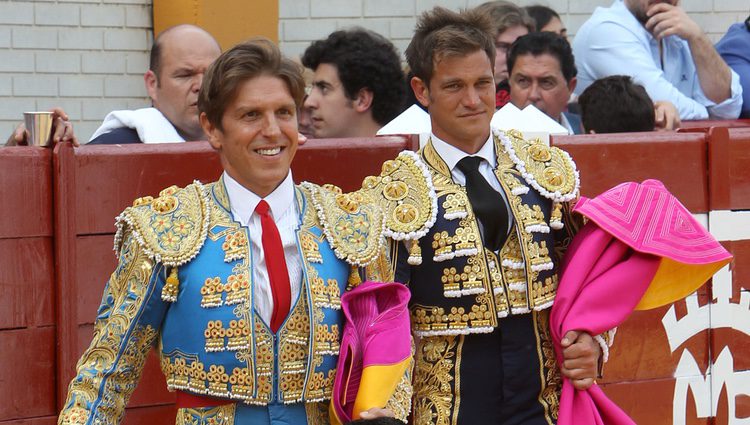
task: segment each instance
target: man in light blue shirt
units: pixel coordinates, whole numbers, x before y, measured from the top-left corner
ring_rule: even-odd
[[[581,27],[574,40],[573,49],[579,74],[575,93],[579,94],[596,79],[618,74],[630,75],[635,83],[643,85],[653,101],[670,101],[677,107],[681,120],[708,119],[733,119],[738,118],[742,104],[742,89],[738,76],[724,62],[698,24],[688,17],[684,10],[677,6],[678,0],[617,0],[608,8],[597,8],[590,19]]]

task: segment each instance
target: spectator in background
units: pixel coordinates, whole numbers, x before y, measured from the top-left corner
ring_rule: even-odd
[[[742,88],[743,94],[743,105],[741,111],[740,118],[750,118],[750,16],[742,23],[733,24],[723,38],[715,45],[718,52],[730,67],[738,74]]]
[[[633,83],[630,76],[616,75],[597,80],[593,83],[579,96],[578,101],[581,111],[581,120],[584,132],[589,133],[611,133],[649,131],[653,130],[655,126],[655,115],[654,106],[643,86]]]
[[[302,63],[314,71],[312,88],[304,104],[304,108],[309,108],[312,121],[312,130],[314,138],[374,137],[381,127],[389,122],[401,112],[404,98],[404,77],[398,52],[391,42],[377,33],[360,28],[333,32],[326,39],[313,42],[302,55]]]
[[[665,130],[672,130],[678,128],[680,124],[679,114],[675,106],[669,102],[665,101],[653,102],[642,85],[635,84],[629,76],[617,75],[595,80],[579,97],[578,102],[581,112],[582,129],[586,133],[608,133]]]
[[[510,72],[510,100],[517,107],[522,109],[531,104],[558,122],[572,134],[581,134],[580,116],[566,112],[568,101],[577,84],[575,61],[569,44],[566,39],[557,34],[549,32],[538,32],[520,37],[512,46],[508,54],[508,65]]]
[[[721,58],[699,25],[687,16],[684,10],[677,6],[678,0],[654,2],[650,0],[617,0],[608,8],[598,7],[577,33],[573,44],[580,82],[576,90],[577,95],[595,80],[606,76],[625,73],[631,76],[635,82],[643,85],[653,100],[669,100],[677,107],[681,119],[690,120],[711,118],[733,119],[738,117],[742,102],[742,91],[738,75],[731,70]]]
[[[70,142],[75,146],[79,146],[79,142],[74,133],[73,126],[69,119],[68,115],[59,107],[55,107],[49,111],[53,113],[52,136],[53,143]],[[29,133],[24,123],[20,123],[10,136],[7,141],[5,146],[27,145],[28,141]]]
[[[201,87],[204,73],[212,62],[220,55],[221,49],[217,41],[206,31],[196,26],[184,24],[172,27],[164,31],[157,37],[151,50],[149,70],[143,75],[148,94],[152,101],[152,107],[135,110],[127,110],[113,111],[106,116],[103,123],[91,137],[90,144],[156,143],[204,140],[205,136],[200,124],[197,106],[198,93]]]
[[[563,37],[567,37],[567,29],[562,22],[558,13],[554,10],[548,7],[540,5],[535,5],[531,6],[526,6],[525,9],[527,12],[535,22],[535,32],[552,32],[562,36]]]
[[[495,44],[496,54],[494,68],[494,77],[496,85],[496,110],[510,102],[509,71],[507,64],[507,57],[508,51],[512,44],[520,37],[534,31],[534,22],[524,9],[512,3],[504,1],[490,1],[482,4],[476,8],[479,13],[490,16],[496,33]]]

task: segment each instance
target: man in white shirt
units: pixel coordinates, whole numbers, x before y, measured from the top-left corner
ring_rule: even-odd
[[[653,101],[668,101],[675,105],[682,120],[715,119],[734,119],[738,117],[742,106],[742,89],[738,75],[728,67],[699,25],[686,14],[676,0],[655,1],[651,0],[615,0],[609,8],[598,7],[577,33],[573,45],[579,76],[579,83],[575,91],[578,95],[595,80],[612,75],[627,75],[644,87]]]
[[[405,166],[386,162],[379,180],[368,178],[362,185],[366,188],[382,180],[393,186],[381,200],[387,217],[402,221],[403,231],[391,235],[396,282],[410,285],[412,330],[417,336],[414,381],[414,422],[452,425],[517,423],[532,424],[555,424],[559,390],[559,372],[570,378],[577,388],[588,388],[595,378],[599,349],[593,337],[585,333],[570,333],[563,342],[564,365],[558,368],[552,352],[547,317],[554,298],[559,264],[554,247],[565,243],[572,230],[561,209],[577,195],[575,165],[562,151],[522,139],[518,134],[491,131],[490,122],[495,110],[495,83],[494,79],[495,35],[488,17],[475,9],[457,13],[437,6],[421,16],[406,55],[413,77],[410,83],[418,101],[428,109],[432,126],[432,138],[416,156],[413,167],[429,177],[429,185],[421,185],[417,179],[401,184],[391,176]],[[547,186],[552,175],[558,185],[554,194],[537,183]],[[520,172],[522,156],[527,168]]]
[[[343,323],[340,294],[365,279],[390,283],[393,273],[380,258],[385,251],[381,211],[331,189],[309,184],[294,186],[290,166],[298,145],[296,113],[305,92],[300,66],[282,56],[272,41],[260,39],[239,44],[220,56],[206,74],[206,80],[197,100],[201,124],[211,145],[218,151],[225,172],[217,182],[164,189],[158,198],[140,198],[118,218],[117,249],[120,261],[106,288],[90,348],[83,354],[60,416],[60,423],[119,423],[129,396],[136,387],[148,350],[158,341],[162,367],[169,389],[177,392],[177,423],[227,423],[267,425],[328,423],[327,401],[331,398]],[[386,404],[360,412],[363,419],[394,415],[405,420],[409,412],[410,386],[407,372],[398,388],[385,395]]]

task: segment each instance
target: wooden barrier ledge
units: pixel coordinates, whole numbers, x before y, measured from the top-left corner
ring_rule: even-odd
[[[7,367],[0,372],[0,382],[25,382],[24,386],[2,385],[0,394],[6,401],[0,409],[0,424],[51,424],[62,403],[78,357],[90,340],[92,324],[105,281],[115,266],[112,244],[114,217],[137,197],[157,194],[160,189],[175,184],[183,187],[194,179],[214,181],[222,171],[216,154],[205,141],[186,144],[56,147],[54,153],[44,148],[6,148],[0,151],[0,215],[0,322],[0,365],[32,364],[33,369]],[[724,243],[736,256],[733,267],[715,279],[724,289],[713,291],[707,286],[684,302],[650,312],[637,312],[621,327],[601,386],[640,424],[674,423],[672,408],[692,424],[731,423],[729,416],[746,417],[750,411],[750,397],[732,397],[732,413],[722,403],[715,418],[696,408],[695,397],[708,404],[698,387],[689,389],[694,395],[680,408],[675,390],[686,382],[677,373],[677,362],[688,352],[702,374],[730,347],[733,351],[735,374],[750,369],[750,331],[741,334],[729,324],[717,330],[710,323],[729,319],[715,299],[728,295],[724,303],[743,303],[750,276],[750,238],[742,230]],[[750,154],[750,128],[711,128],[705,131],[661,132],[553,137],[553,144],[569,151],[580,168],[583,194],[591,197],[621,182],[658,178],[697,216],[711,216],[720,210],[735,219],[737,210],[750,210],[750,171],[747,166]],[[404,149],[416,150],[416,138],[389,137],[372,139],[310,140],[300,149],[292,167],[295,180],[337,184],[347,191],[357,188],[365,176],[379,173],[380,164]],[[130,402],[124,424],[169,423],[174,419],[173,395],[166,392],[156,353],[151,353],[142,382]],[[675,337],[665,322],[687,318],[704,306],[712,309],[693,324],[700,330],[674,346]]]

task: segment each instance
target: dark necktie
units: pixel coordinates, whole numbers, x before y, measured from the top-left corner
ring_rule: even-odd
[[[466,188],[469,201],[476,216],[481,223],[484,231],[484,245],[495,252],[504,244],[507,233],[508,212],[500,194],[489,184],[479,171],[479,166],[483,158],[472,156],[466,156],[457,163],[457,168],[462,171],[466,179]]]
[[[260,216],[262,232],[262,245],[273,298],[273,311],[270,326],[272,330],[275,334],[282,324],[290,310],[291,296],[291,291],[288,270],[286,264],[281,238],[276,225],[270,213],[270,207],[266,201],[261,200],[254,211]]]

